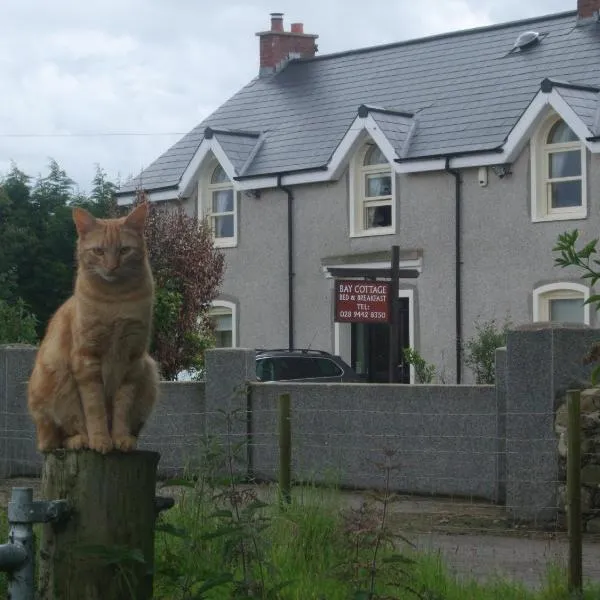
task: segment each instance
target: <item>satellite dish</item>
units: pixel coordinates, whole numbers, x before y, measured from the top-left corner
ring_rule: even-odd
[[[513,49],[518,49],[522,50],[527,48],[539,42],[541,38],[540,33],[533,31],[527,31],[520,34],[514,44]]]

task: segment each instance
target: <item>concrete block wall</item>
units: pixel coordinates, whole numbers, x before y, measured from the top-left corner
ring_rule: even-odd
[[[140,447],[160,452],[159,476],[166,477],[179,473],[189,465],[197,464],[200,446],[206,430],[205,383],[180,383],[162,382],[161,386],[160,399],[152,416],[140,438]],[[43,456],[36,450],[35,429],[27,410],[26,386],[35,358],[36,348],[31,346],[0,346],[0,478],[41,475]]]
[[[336,482],[344,486],[381,489],[384,485],[386,453],[394,453],[389,462],[398,466],[391,471],[391,485],[394,490],[418,494],[437,494],[497,500],[496,474],[498,457],[496,432],[497,424],[496,395],[494,386],[420,385],[317,384],[270,384],[252,384],[253,466],[257,477],[276,479],[278,466],[277,408],[279,395],[289,391],[291,399],[293,478],[321,483]]]
[[[210,350],[206,357],[206,383],[161,383],[161,399],[140,440],[140,446],[161,452],[160,476],[172,476],[200,463],[206,439],[224,448],[237,448],[236,473],[275,480],[278,466],[277,403],[280,393],[289,392],[292,398],[292,437],[294,478],[322,482],[336,482],[352,487],[379,487],[382,483],[381,465],[387,451],[396,451],[392,485],[395,490],[418,494],[438,494],[488,499],[505,505],[514,519],[554,519],[558,511],[558,445],[553,426],[556,408],[567,389],[587,387],[592,366],[582,361],[592,343],[600,341],[600,330],[583,327],[537,324],[510,330],[506,347],[496,353],[497,386],[434,386],[256,383],[254,351],[242,349]],[[35,448],[34,428],[27,413],[25,387],[33,363],[35,347],[0,347],[0,477],[40,474],[41,458]]]

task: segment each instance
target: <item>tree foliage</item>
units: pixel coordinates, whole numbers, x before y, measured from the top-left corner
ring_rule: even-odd
[[[36,325],[36,319],[26,308],[23,301],[19,299],[10,304],[5,300],[0,299],[0,344],[22,343],[31,344],[36,344],[37,340]]]
[[[81,206],[98,217],[114,217],[123,212],[117,208],[115,196],[118,186],[108,178],[106,172],[97,164],[89,194],[80,193],[66,173],[55,160],[50,160],[46,174],[34,180],[14,165],[0,182],[0,329],[0,341],[34,343],[43,335],[49,318],[72,292],[75,270],[75,250],[76,234],[72,219],[72,206]],[[152,353],[161,365],[163,376],[173,380],[181,370],[197,369],[202,359],[204,349],[212,343],[212,333],[207,311],[223,278],[224,255],[214,247],[208,222],[199,223],[179,209],[160,209],[152,205],[146,231],[151,261],[156,281],[156,299]]]
[[[178,373],[184,370],[196,370],[202,363],[204,349],[212,344],[211,324],[208,318],[208,310],[212,301],[216,298],[224,273],[224,254],[214,247],[212,232],[208,221],[200,221],[186,214],[181,207],[168,208],[152,206],[146,224],[146,236],[151,263],[156,285],[156,297],[152,353],[161,366],[162,375],[168,379],[176,379]]]

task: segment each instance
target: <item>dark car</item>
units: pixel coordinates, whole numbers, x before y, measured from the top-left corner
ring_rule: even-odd
[[[353,369],[338,356],[320,350],[304,349],[296,349],[292,351],[285,349],[258,349],[256,359],[256,376],[259,381],[339,382],[361,382],[365,380],[355,373]]]

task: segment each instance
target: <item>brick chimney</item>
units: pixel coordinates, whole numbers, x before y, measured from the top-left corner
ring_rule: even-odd
[[[600,0],[577,0],[578,19],[589,19],[596,16],[600,11]]]
[[[260,32],[256,34],[260,39],[260,65],[259,76],[266,76],[281,70],[290,59],[304,57],[314,57],[317,50],[315,42],[319,35],[311,34],[304,34],[303,23],[293,23],[289,32],[284,31],[283,13],[271,13],[271,27],[269,31]]]

